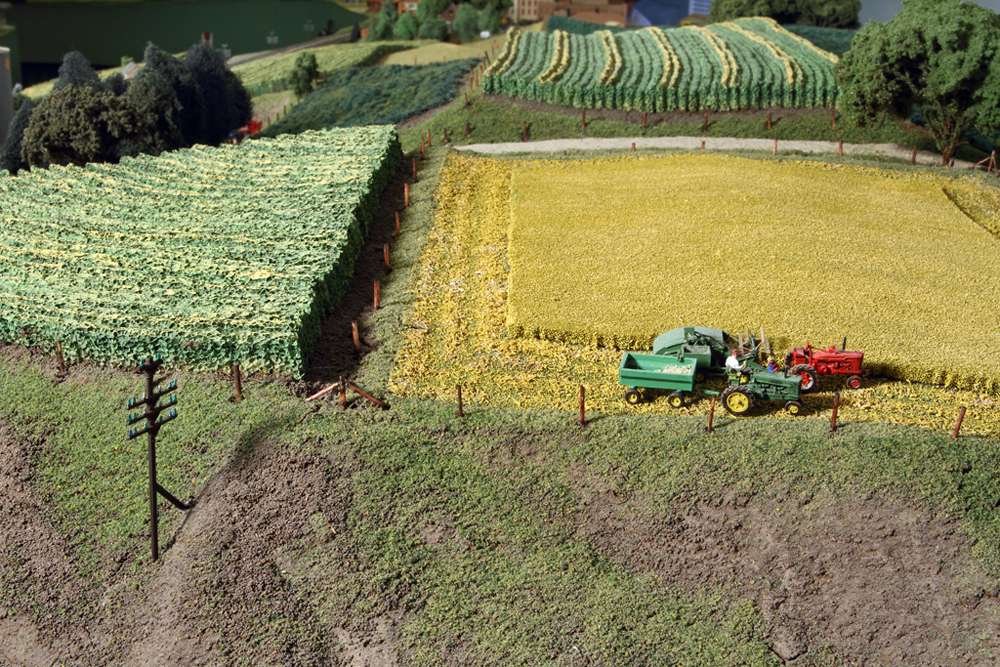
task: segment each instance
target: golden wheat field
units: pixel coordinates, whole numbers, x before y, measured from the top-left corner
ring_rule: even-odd
[[[784,162],[715,155],[672,156],[519,166],[512,171],[508,325],[513,333],[552,340],[629,349],[649,349],[658,333],[684,325],[710,326],[733,332],[763,327],[782,350],[810,341],[823,347],[847,339],[852,348],[864,350],[867,371],[902,379],[969,388],[997,389],[1000,379],[1000,341],[1000,241],[969,217],[949,197],[947,191],[965,186],[940,177],[899,178],[896,173],[807,162]]]
[[[646,414],[672,411],[663,400],[628,406],[616,381],[620,350],[512,335],[507,325],[511,259],[508,240],[512,213],[526,204],[524,189],[511,190],[511,182],[533,170],[601,166],[591,161],[556,162],[502,160],[451,154],[442,169],[436,199],[437,207],[433,229],[425,248],[415,289],[416,301],[389,385],[393,394],[455,401],[457,384],[462,386],[466,404],[497,407],[575,410],[580,386],[585,386],[587,411]],[[968,408],[962,430],[989,436],[1000,431],[1000,414],[994,393],[869,377],[864,388],[842,394],[839,407],[842,420],[906,423],[944,430],[953,426],[960,405]],[[1000,200],[971,182],[953,183],[977,218],[995,216]],[[824,379],[819,392],[805,397],[807,414],[828,419],[835,391],[843,391],[838,380]],[[579,276],[566,269],[552,271],[550,289],[585,289],[597,276]],[[916,331],[905,345],[914,354],[935,355],[936,342],[922,339]],[[737,256],[733,270],[752,280],[757,271]],[[710,402],[703,399],[679,411],[688,414],[707,414]],[[756,413],[763,418],[790,419],[778,406]],[[580,316],[614,313],[612,306],[600,306]],[[635,296],[649,299],[659,293],[668,276],[663,276],[658,288]],[[613,260],[619,265],[632,261],[631,250]],[[612,251],[606,247],[593,247],[609,263]],[[802,344],[791,333],[772,338]],[[772,321],[756,318],[748,322],[752,327]],[[690,322],[716,327],[714,321]]]

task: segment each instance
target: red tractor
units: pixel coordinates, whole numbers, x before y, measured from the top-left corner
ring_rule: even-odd
[[[832,346],[825,350],[814,348],[807,342],[805,347],[794,348],[785,355],[785,363],[789,374],[796,374],[802,377],[801,392],[806,393],[816,390],[818,375],[848,375],[846,382],[851,389],[858,389],[862,386],[861,370],[863,351],[846,351],[846,337],[840,350]]]

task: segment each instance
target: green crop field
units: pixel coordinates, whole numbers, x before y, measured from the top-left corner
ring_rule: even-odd
[[[168,362],[203,369],[220,368],[238,360],[245,368],[301,375],[317,338],[322,317],[339,298],[352,276],[353,266],[381,191],[401,156],[397,135],[393,127],[373,127],[316,133],[209,148],[202,147],[124,161],[120,165],[91,164],[84,167],[39,169],[14,177],[0,175],[0,249],[0,340],[50,348],[59,339],[70,358],[87,358],[106,363],[127,364],[140,355],[161,353]]]
[[[293,52],[234,66],[231,70],[239,76],[245,87],[255,95],[278,91],[289,88],[287,80],[299,55],[304,52],[314,53],[321,75],[328,75],[333,72],[353,67],[359,67],[375,63],[389,54],[418,47],[428,43],[424,41],[388,41],[386,42],[361,42],[349,44],[336,44]]]
[[[839,92],[832,71],[837,58],[768,19],[752,18],[717,24],[705,28],[691,27],[663,30],[656,28],[620,32],[600,31],[590,34],[518,32],[509,38],[505,48],[485,74],[484,92],[583,108],[602,108],[656,112],[669,111],[732,110],[772,107],[803,107],[832,106]]]

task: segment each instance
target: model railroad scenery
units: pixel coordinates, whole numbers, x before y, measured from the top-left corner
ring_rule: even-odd
[[[614,28],[556,17],[461,44],[399,38],[319,45],[230,65],[252,97],[253,119],[227,142],[77,164],[38,164],[0,175],[0,426],[0,537],[0,665],[575,665],[837,666],[994,664],[1000,657],[1000,273],[1000,179],[983,145],[955,147],[956,164],[944,167],[932,118],[880,117],[839,69],[854,56],[829,53],[802,35],[825,30],[823,43],[849,43],[836,29],[801,30],[762,16],[675,27]],[[702,149],[645,146],[656,137],[694,137]],[[290,92],[308,50],[316,67],[303,91]],[[59,84],[25,89],[36,111]],[[897,144],[898,157],[874,155],[874,144]],[[829,142],[827,153],[806,152],[812,139]],[[597,137],[621,139],[620,148],[600,148]],[[745,148],[747,139],[766,139],[768,150]],[[155,385],[140,368],[160,366]],[[513,143],[506,155],[483,145]]]

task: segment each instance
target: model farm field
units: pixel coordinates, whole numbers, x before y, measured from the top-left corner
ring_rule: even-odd
[[[1000,195],[996,175],[888,158],[778,151],[590,150],[589,136],[700,135],[704,100],[728,100],[712,121],[742,137],[807,134],[826,123],[840,94],[821,68],[833,62],[761,18],[703,30],[647,30],[624,36],[514,33],[485,53],[444,106],[394,126],[338,128],[314,100],[278,123],[297,133],[100,164],[0,175],[0,490],[0,663],[19,665],[602,665],[807,666],[993,664],[1000,656],[1000,410],[1000,276]],[[823,375],[795,417],[767,400],[737,418],[704,394],[688,393],[678,408],[665,392],[645,391],[637,405],[626,401],[618,370],[624,353],[650,354],[659,335],[685,326],[766,334],[774,360],[805,344],[864,351],[861,388]],[[159,501],[160,558],[151,558],[146,441],[126,438],[129,400],[144,391],[136,359],[163,355],[162,382],[177,382],[177,415],[158,436],[158,484],[194,506],[185,512]],[[548,138],[567,140],[564,150],[486,157],[445,145],[520,138],[521,122]],[[838,119],[834,131],[856,143],[931,143],[905,122],[860,129]],[[390,57],[438,68],[452,45],[416,45]],[[347,47],[330,85],[347,86],[364,48]],[[522,55],[546,39],[527,88],[512,79]],[[289,74],[257,62],[253,86],[278,91]],[[561,54],[588,48],[590,84],[571,86],[575,63]],[[617,105],[580,126],[580,107],[593,110],[596,91]],[[354,93],[320,87],[304,100],[337,99],[339,114]],[[660,76],[641,79],[628,42]],[[399,80],[401,67],[386,67],[385,101]],[[738,111],[742,99],[764,99],[772,106]],[[642,127],[632,103],[653,101]],[[778,34],[768,45],[747,35]]]

